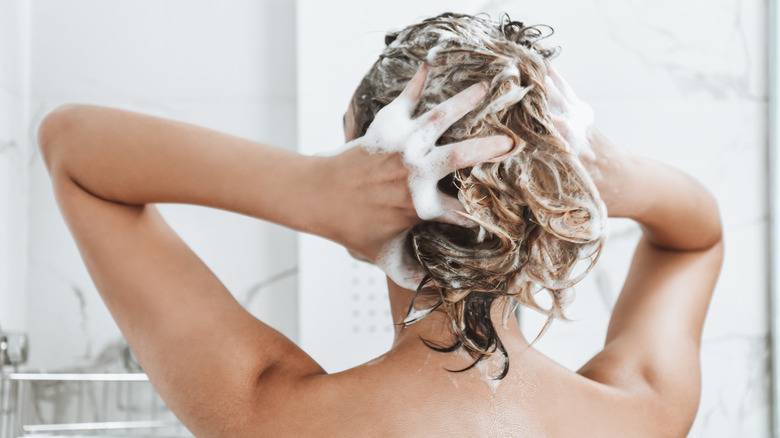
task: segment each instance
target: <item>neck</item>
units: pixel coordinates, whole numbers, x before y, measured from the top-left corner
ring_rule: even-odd
[[[395,338],[393,344],[393,350],[412,348],[423,348],[430,351],[422,342],[421,338],[433,345],[448,347],[456,341],[451,321],[445,309],[441,307],[416,323],[406,326],[402,324],[407,315],[412,300],[414,296],[414,291],[400,287],[388,278],[387,280],[393,321],[395,325]],[[509,352],[518,347],[522,348],[530,346],[522,333],[514,315],[504,318],[509,304],[508,299],[496,300],[493,304],[491,310],[491,318],[500,338]],[[431,307],[436,301],[428,297],[418,297],[415,308],[419,310]]]

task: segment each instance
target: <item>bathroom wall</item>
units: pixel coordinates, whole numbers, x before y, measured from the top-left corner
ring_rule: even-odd
[[[232,2],[175,0],[160,1],[78,0],[72,1],[40,0],[30,4],[29,97],[29,121],[23,129],[32,133],[44,115],[61,103],[78,102],[116,107],[189,122],[286,148],[295,148],[295,61],[294,2],[283,0],[236,0]],[[55,204],[48,176],[38,150],[32,146],[24,159],[13,165],[29,171],[29,250],[26,298],[27,331],[30,337],[31,367],[57,369],[72,367],[99,368],[115,365],[122,346],[121,336],[93,286]],[[294,234],[286,229],[235,214],[195,206],[165,205],[160,209],[173,226],[249,310],[293,339],[297,338],[296,251]]]
[[[25,118],[27,85],[26,54],[28,28],[26,24],[28,9],[26,3],[18,0],[0,1],[0,330],[23,331],[26,325],[26,312],[25,285],[26,259],[27,167],[25,162],[28,146],[26,139]]]
[[[549,42],[563,47],[559,58],[553,62],[582,98],[594,107],[598,126],[617,144],[634,152],[678,166],[702,181],[718,198],[725,227],[726,253],[722,274],[711,305],[702,343],[703,389],[699,413],[690,437],[770,437],[770,394],[768,314],[766,160],[767,148],[766,29],[767,1],[759,0],[687,1],[565,0],[530,2],[516,0],[496,1],[416,2],[368,3],[355,0],[330,1],[298,0],[299,136],[302,151],[322,150],[342,143],[341,117],[356,85],[382,48],[384,33],[435,13],[446,11],[509,13],[513,18],[552,25],[557,31]],[[382,277],[375,269],[351,260],[342,249],[319,239],[304,236],[301,240],[301,343],[328,369],[341,369],[369,359],[389,343],[383,330],[366,333],[367,317],[355,311],[377,307],[368,298],[381,299]],[[570,313],[574,323],[556,322],[535,347],[574,371],[602,347],[611,309],[620,289],[639,231],[631,222],[612,221],[610,239],[597,267],[577,288],[577,297]],[[521,319],[526,336],[533,340],[544,322],[534,311],[522,311]]]
[[[770,436],[770,350],[768,325],[767,202],[767,77],[767,2],[759,0],[698,1],[611,1],[547,2],[528,12],[557,28],[556,41],[564,48],[557,64],[583,99],[594,106],[599,125],[614,142],[637,153],[675,165],[692,174],[713,192],[719,202],[725,230],[726,253],[722,273],[709,311],[702,342],[703,389],[699,414],[690,437]],[[638,230],[629,224],[614,224],[610,242],[595,272],[580,288],[572,313],[577,322],[558,324],[537,346],[573,369],[601,348],[609,312],[620,287]],[[524,2],[509,1],[490,4],[490,8],[523,14]],[[526,332],[535,333],[542,324],[534,312],[524,312]]]
[[[297,18],[298,40],[298,129],[299,151],[309,154],[331,150],[344,145],[343,116],[355,88],[382,48],[386,31],[448,9],[472,9],[474,0],[433,0],[422,3],[406,0],[383,4],[343,0],[333,3],[314,0],[298,0]],[[329,372],[336,372],[370,360],[386,352],[393,339],[385,275],[373,266],[351,258],[343,248],[329,241],[310,235],[300,235],[299,240],[300,279],[299,288],[300,328],[300,346],[311,355]]]

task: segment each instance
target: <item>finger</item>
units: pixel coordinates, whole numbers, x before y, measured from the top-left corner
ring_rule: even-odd
[[[425,177],[410,177],[409,182],[412,201],[415,211],[421,220],[433,220],[441,215],[442,209],[440,194],[436,184],[436,180],[426,175]]]
[[[579,100],[573,90],[565,80],[551,64],[548,68],[548,76],[552,78],[553,81],[556,86],[561,92],[566,100],[573,102]]]
[[[465,207],[458,198],[451,196],[439,191],[438,194],[439,198],[439,202],[443,210],[456,212],[467,213],[467,211]]]
[[[428,130],[427,134],[435,141],[453,124],[476,107],[479,103],[483,101],[487,94],[487,83],[481,82],[472,85],[451,98],[439,104],[434,108],[420,117],[419,120]]]
[[[410,109],[409,107],[410,114],[420,97],[426,81],[428,73],[428,65],[424,61],[420,67],[410,80],[399,97],[403,101],[408,102]]]
[[[550,77],[548,75],[545,79],[545,87],[547,92],[548,100],[548,106],[551,111],[560,113],[566,104],[565,98],[561,92]]]
[[[465,227],[473,227],[477,224],[467,216],[468,212],[463,205],[458,199],[440,192],[439,194],[442,210],[439,216],[435,220]]]
[[[558,131],[561,136],[568,142],[571,135],[570,131],[569,126],[566,122],[566,120],[558,117],[552,117],[553,124]]]
[[[437,221],[451,224],[466,228],[475,228],[479,225],[474,221],[464,212],[456,210],[444,210],[440,216],[435,219]]]
[[[436,147],[427,156],[429,171],[439,179],[457,170],[473,166],[479,163],[503,156],[513,149],[513,140],[509,137],[501,135],[487,137],[473,138],[457,143]]]

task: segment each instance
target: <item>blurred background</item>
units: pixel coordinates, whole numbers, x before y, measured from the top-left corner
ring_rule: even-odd
[[[100,393],[111,399],[121,384],[49,381],[44,389],[29,376],[38,373],[73,373],[74,377],[138,371],[121,336],[96,291],[54,201],[49,179],[37,148],[36,129],[43,116],[61,103],[76,102],[106,105],[189,122],[307,154],[337,148],[343,144],[342,117],[355,87],[383,48],[384,33],[446,11],[510,15],[515,20],[552,26],[556,33],[545,42],[563,49],[554,64],[596,113],[597,124],[619,147],[678,166],[704,183],[718,198],[725,225],[726,259],[705,327],[702,350],[703,384],[701,406],[690,437],[772,437],[772,394],[769,261],[769,81],[767,73],[773,53],[771,6],[768,0],[589,0],[503,1],[447,0],[376,2],[349,0],[35,0],[0,0],[0,332],[6,334],[8,349],[1,392],[0,433],[24,422],[32,432],[45,425],[109,420],[98,414]],[[343,249],[323,240],[231,213],[193,206],[163,205],[161,212],[249,311],[300,344],[330,372],[368,361],[390,347],[391,334],[384,280],[377,268],[350,259]],[[578,286],[570,323],[556,322],[536,347],[570,369],[577,369],[602,347],[608,319],[640,231],[630,222],[612,221],[610,240],[594,272]],[[534,338],[544,321],[532,311],[522,311],[519,318],[528,338]],[[58,404],[82,404],[82,413],[72,415]],[[140,409],[154,400],[141,395]]]

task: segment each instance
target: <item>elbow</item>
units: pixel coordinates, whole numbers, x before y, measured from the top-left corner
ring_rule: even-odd
[[[714,196],[710,194],[711,211],[713,211],[713,216],[711,230],[710,245],[706,248],[711,249],[719,246],[722,252],[723,240],[723,224],[718,203]]]
[[[700,185],[702,191],[697,197],[693,199],[697,220],[690,230],[694,244],[692,244],[690,249],[696,251],[707,251],[722,247],[723,243],[723,223],[719,205],[717,200],[713,193],[708,189]]]
[[[74,129],[77,125],[76,117],[80,106],[73,104],[66,104],[58,107],[48,114],[41,122],[38,129],[38,142],[41,154],[50,173],[51,173],[54,167],[61,164],[62,151],[69,144],[73,144],[68,139],[73,135]]]

